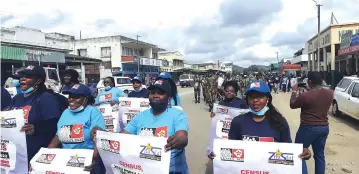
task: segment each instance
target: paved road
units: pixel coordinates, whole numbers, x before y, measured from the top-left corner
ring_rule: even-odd
[[[211,164],[206,156],[206,151],[209,137],[210,121],[208,107],[203,102],[199,104],[194,103],[193,88],[179,88],[179,94],[181,98],[181,104],[187,115],[189,120],[189,144],[186,150],[186,154],[191,174],[212,174]],[[354,173],[359,173],[359,159],[357,155],[359,151],[359,122],[355,120],[346,117],[340,118],[335,118],[329,115],[330,125],[330,130],[331,132],[328,139],[325,154],[326,152],[327,173],[344,173],[343,168],[351,170]],[[299,126],[300,119],[299,118],[300,110],[291,110],[289,107],[289,103],[290,93],[282,93],[278,94],[273,94],[273,103],[288,121],[291,131],[292,138],[294,141],[296,132]],[[313,158],[307,162],[308,168],[310,174],[314,173],[314,162]]]

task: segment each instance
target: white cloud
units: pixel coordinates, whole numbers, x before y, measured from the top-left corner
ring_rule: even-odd
[[[2,17],[9,16],[14,16],[1,24],[6,27],[11,27],[24,24],[41,29],[46,32],[58,32],[74,35],[78,38],[80,29],[83,37],[90,37],[120,34],[134,38],[138,33],[143,40],[156,44],[169,50],[178,50],[185,53],[190,47],[208,42],[207,44],[216,44],[213,48],[221,49],[206,53],[193,53],[185,55],[185,59],[190,62],[194,60],[200,61],[217,60],[223,56],[243,66],[248,66],[252,64],[267,64],[264,60],[275,58],[275,52],[280,52],[283,57],[291,56],[295,50],[288,46],[273,47],[270,42],[280,32],[299,32],[298,29],[310,19],[315,18],[317,14],[316,6],[312,0],[282,0],[281,10],[276,12],[272,17],[268,17],[258,22],[265,25],[258,24],[254,30],[249,26],[237,26],[230,28],[221,25],[221,15],[226,12],[220,11],[221,4],[230,0],[213,0],[209,1],[201,0],[130,0],[103,0],[99,1],[73,0],[12,0],[1,2],[0,13]],[[359,0],[349,0],[345,1],[337,0],[318,0],[319,4],[323,2],[322,21],[329,21],[332,10],[340,23],[354,22],[358,15],[352,15],[359,5]],[[217,25],[216,30],[201,31],[202,27],[198,26],[196,33],[188,34],[188,28],[197,24]],[[247,55],[252,55],[254,60],[245,60]],[[256,0],[259,2],[268,3],[268,0]],[[254,3],[254,1],[246,1],[246,3]],[[203,32],[210,33],[203,36]],[[315,35],[315,29],[311,35]],[[214,36],[220,33],[222,36]],[[222,37],[223,43],[219,41]],[[240,8],[236,10],[244,10]],[[226,39],[231,41],[223,41]]]

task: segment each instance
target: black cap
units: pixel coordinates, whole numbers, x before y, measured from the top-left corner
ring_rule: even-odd
[[[38,77],[44,81],[45,81],[46,77],[46,74],[44,68],[40,66],[36,65],[31,65],[27,67],[25,67],[27,68],[17,73],[21,76],[25,75]]]
[[[158,79],[153,85],[148,88],[148,90],[152,90],[157,88],[161,89],[165,91],[170,95],[171,93],[171,87],[168,81],[166,80]]]

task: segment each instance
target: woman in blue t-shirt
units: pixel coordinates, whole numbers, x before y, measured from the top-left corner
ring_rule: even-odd
[[[188,142],[188,120],[186,114],[180,109],[172,107],[168,105],[170,98],[171,88],[169,82],[165,80],[159,79],[152,86],[148,88],[150,90],[149,97],[149,103],[152,109],[148,109],[137,114],[120,133],[137,135],[144,136],[150,136],[163,137],[168,138],[168,143],[165,147],[166,151],[171,151],[170,168],[170,173],[176,173],[187,174],[189,173],[185,154],[185,148]],[[92,136],[95,137],[97,128],[92,131]]]
[[[113,77],[106,77],[103,81],[104,86],[105,88],[97,95],[95,103],[97,105],[111,103],[109,104],[113,105],[118,102],[119,102],[119,97],[126,97],[125,93],[121,90],[116,87],[115,86],[115,81]]]
[[[104,118],[100,111],[96,107],[90,106],[95,102],[91,94],[91,90],[86,86],[82,84],[75,84],[72,88],[62,92],[68,95],[69,108],[65,110],[62,114],[60,119],[57,124],[57,132],[48,146],[48,148],[57,148],[61,147],[65,149],[96,149],[93,141],[91,138],[91,130],[95,127],[99,127],[105,130],[105,123]],[[101,160],[95,151],[93,158],[94,165],[88,169],[93,173],[100,174],[105,173],[105,169]]]
[[[230,130],[228,135],[228,139],[235,140],[251,141],[268,142],[279,142],[292,143],[289,126],[286,120],[277,110],[272,103],[272,97],[268,85],[264,81],[260,80],[259,81],[255,81],[249,84],[245,94],[247,103],[248,103],[250,112],[241,116],[236,117],[232,120]],[[299,157],[305,160],[309,159],[311,157],[311,153],[308,148],[304,148],[302,153]],[[214,158],[215,154],[211,153],[209,157]],[[306,174],[307,170],[303,168],[303,173]]]
[[[176,83],[174,82],[170,73],[168,72],[161,72],[158,78],[157,77],[157,81],[159,79],[167,80],[171,86],[170,102],[171,106],[181,106],[180,98],[178,94]]]

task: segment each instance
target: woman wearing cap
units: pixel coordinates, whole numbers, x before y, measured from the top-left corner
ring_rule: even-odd
[[[104,90],[103,90],[97,95],[95,103],[97,105],[109,103],[112,105],[118,102],[119,101],[119,97],[126,97],[125,93],[121,90],[116,87],[115,86],[115,82],[113,77],[106,77],[103,81],[105,88]]]
[[[61,94],[64,91],[69,90],[71,89],[73,85],[78,84],[79,82],[78,77],[79,79],[79,74],[76,70],[72,69],[68,69],[64,71],[63,80],[64,80],[64,84],[60,91]]]
[[[164,137],[168,138],[168,143],[165,147],[166,151],[171,151],[170,169],[170,173],[175,173],[188,174],[188,168],[186,160],[185,151],[185,147],[187,146],[188,140],[187,133],[188,135],[188,122],[186,114],[180,109],[169,106],[168,104],[170,100],[171,88],[169,82],[165,80],[159,79],[148,89],[150,90],[149,97],[149,103],[151,108],[141,112],[134,117],[128,124],[120,133],[131,134],[143,136],[149,136]],[[93,137],[95,137],[97,128],[92,130]],[[149,131],[147,130],[152,130],[155,127],[156,131],[149,135]]]
[[[143,81],[142,77],[139,77],[137,76],[132,79],[132,80],[134,91],[131,91],[128,95],[128,97],[139,98],[148,98],[148,92],[146,88],[143,88],[142,81],[143,83]]]
[[[181,105],[180,101],[180,97],[179,97],[176,84],[173,80],[171,74],[168,72],[161,72],[158,78],[156,79],[161,79],[169,81],[169,82],[171,86],[172,91],[170,95],[171,99],[170,97],[170,104],[173,106],[179,106]]]
[[[105,130],[105,123],[104,118],[100,111],[95,107],[91,106],[94,102],[90,89],[86,85],[80,84],[75,84],[72,88],[62,92],[69,95],[68,100],[69,104],[69,108],[65,110],[62,114],[60,119],[57,124],[57,132],[48,146],[48,148],[59,148],[61,147],[65,149],[94,149],[94,143],[91,137],[91,130],[95,127],[99,127]],[[91,171],[94,173],[105,173],[105,169],[101,161],[98,156],[98,152],[94,152],[93,160],[96,164]],[[72,137],[71,131],[76,129],[78,130],[78,134],[76,137]]]
[[[236,117],[232,120],[230,130],[228,135],[229,139],[234,140],[252,141],[273,142],[277,142],[292,143],[289,126],[286,120],[277,110],[272,103],[272,98],[269,87],[262,80],[252,82],[248,87],[245,94],[247,103],[248,103],[250,112],[241,116]],[[310,151],[306,148],[304,148],[302,153],[299,157],[306,160],[311,157]],[[215,156],[213,153],[209,156],[212,158]],[[302,173],[307,173],[305,169]]]
[[[22,93],[15,95],[12,100],[10,106],[12,108],[22,108],[25,112],[25,116],[24,114],[26,124],[21,128],[21,131],[24,131],[26,135],[28,160],[29,162],[32,158],[38,151],[42,147],[47,147],[53,137],[56,133],[56,126],[59,118],[62,112],[61,108],[61,104],[58,102],[58,98],[49,91],[44,84],[46,75],[45,71],[42,67],[38,66],[28,66],[27,68],[19,72],[20,77],[20,81]]]

